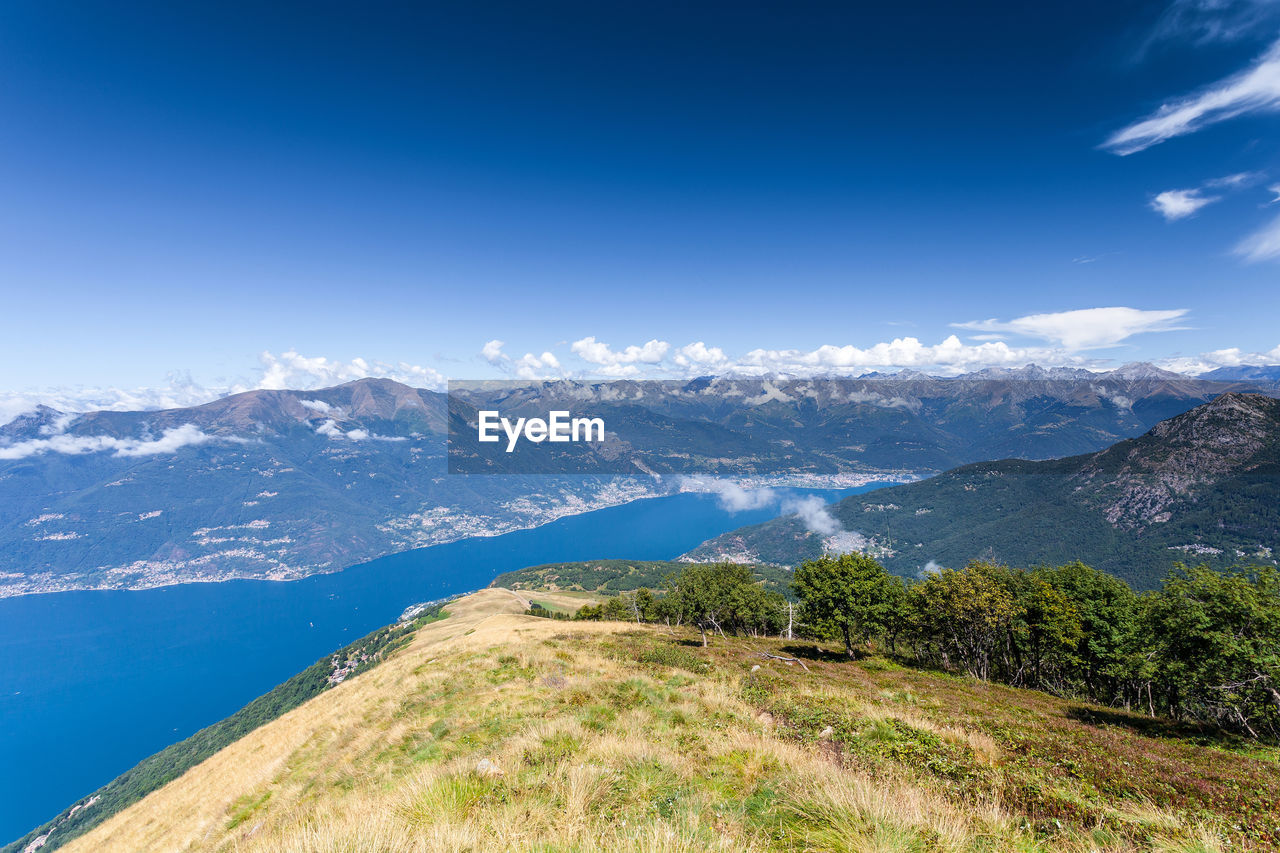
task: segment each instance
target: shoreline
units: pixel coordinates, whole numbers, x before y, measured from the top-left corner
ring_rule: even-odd
[[[683,477],[671,489],[643,494],[633,494],[622,500],[600,500],[581,509],[557,513],[552,512],[533,523],[512,522],[507,526],[498,526],[395,550],[390,550],[335,568],[276,575],[233,572],[216,576],[195,576],[154,583],[107,585],[83,585],[69,584],[55,588],[23,589],[0,585],[0,601],[22,597],[80,592],[141,592],[178,586],[248,581],[288,583],[322,575],[337,574],[383,558],[472,539],[491,538],[542,527],[560,520],[642,501],[685,494],[715,495],[720,492],[715,486],[728,482],[746,491],[769,489],[813,489],[830,490],[862,487],[878,483],[889,485],[914,481],[925,477],[919,472],[896,471],[828,475],[760,477],[729,480]]]

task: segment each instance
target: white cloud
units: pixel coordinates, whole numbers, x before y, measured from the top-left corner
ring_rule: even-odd
[[[21,391],[0,391],[0,425],[42,404],[63,412],[116,411],[142,411],[181,408],[200,405],[231,394],[260,389],[273,390],[313,390],[371,377],[386,378],[416,387],[443,390],[446,383],[444,375],[434,369],[404,362],[390,363],[357,358],[347,363],[320,357],[305,357],[290,349],[279,357],[268,351],[260,354],[258,376],[205,386],[194,381],[186,374],[170,373],[163,384],[151,387],[128,389],[113,387],[76,387]]]
[[[747,490],[731,480],[689,477],[683,479],[681,485],[683,489],[716,494],[718,505],[730,512],[765,509],[779,503],[782,514],[796,514],[808,530],[826,537],[842,532],[842,526],[829,512],[825,501],[815,495],[799,496],[791,495],[768,488]]]
[[[1208,204],[1221,200],[1220,196],[1203,196],[1201,188],[1184,190],[1170,190],[1159,193],[1152,199],[1151,204],[1152,209],[1159,213],[1168,221],[1173,221],[1189,217]]]
[[[540,355],[528,352],[518,359],[513,360],[503,350],[505,342],[494,338],[483,345],[480,354],[487,362],[509,374],[514,374],[518,379],[537,380],[552,378],[561,374],[561,363],[551,351],[545,351]]]
[[[1235,247],[1234,252],[1249,262],[1254,262],[1280,259],[1280,216],[1244,239]]]
[[[387,436],[371,433],[367,430],[362,428],[354,428],[350,430],[343,430],[334,419],[330,418],[318,425],[315,429],[315,433],[334,440],[362,441],[367,440],[405,442],[407,438],[399,436]]]
[[[943,568],[940,564],[933,560],[929,560],[917,573],[917,578],[924,580],[930,576],[941,572]]]
[[[1190,216],[1209,204],[1222,200],[1222,195],[1206,195],[1206,190],[1217,190],[1236,191],[1254,184],[1264,176],[1254,172],[1242,172],[1209,180],[1199,187],[1188,189],[1178,189],[1165,191],[1158,194],[1151,201],[1151,208],[1162,215],[1168,221],[1179,220]]]
[[[321,400],[299,400],[300,404],[307,409],[322,414],[329,414],[334,408],[328,403]]]
[[[118,457],[137,457],[173,453],[184,447],[202,444],[215,439],[191,423],[164,430],[159,439],[123,439],[110,436],[76,436],[61,434],[46,438],[28,440],[0,447],[0,460],[21,459],[51,453],[74,455],[111,451]]]
[[[825,345],[811,351],[755,349],[734,365],[733,372],[750,373],[777,373],[806,376],[881,368],[927,368],[938,367],[960,370],[987,366],[1020,364],[1037,360],[1055,360],[1050,350],[1033,348],[1012,348],[1002,341],[986,342],[976,345],[963,344],[954,334],[935,345],[926,345],[914,337],[899,338],[863,349],[852,345]]]
[[[673,359],[678,366],[696,369],[713,369],[727,364],[729,359],[720,347],[707,347],[703,341],[696,341],[678,349]]]
[[[309,390],[337,385],[365,378],[386,378],[416,387],[423,387],[439,390],[445,386],[445,376],[434,369],[404,362],[391,363],[366,360],[358,357],[349,362],[341,362],[321,357],[305,357],[292,349],[278,356],[266,351],[260,354],[261,376],[251,388],[241,387],[236,390],[268,389],[273,390]]]
[[[1161,16],[1152,34],[1144,46],[1144,52],[1160,41],[1188,41],[1200,45],[1218,42],[1231,42],[1273,31],[1269,25],[1280,12],[1280,5],[1273,0],[1174,0]]]
[[[38,433],[43,436],[54,436],[63,434],[78,416],[72,413],[65,413],[57,416],[52,423],[45,424],[39,427]]]
[[[329,418],[315,428],[317,434],[333,439],[345,439],[355,441],[360,441],[369,438],[370,434],[366,430],[358,428],[346,431],[339,427],[334,419]]]
[[[1184,309],[1162,310],[1144,310],[1125,307],[1101,307],[1030,315],[1005,322],[994,319],[953,324],[955,327],[988,332],[1004,332],[1051,341],[1059,344],[1069,352],[1114,346],[1137,334],[1178,330],[1187,328],[1177,324],[1188,312]]]
[[[1280,40],[1244,71],[1213,84],[1198,92],[1162,106],[1149,116],[1122,129],[1111,136],[1102,147],[1122,156],[1135,153],[1175,137],[1195,132],[1210,125],[1250,113],[1274,111],[1280,107]]]
[[[730,480],[691,477],[682,479],[682,488],[694,491],[714,493],[717,497],[717,501],[722,508],[733,513],[742,511],[764,509],[779,501],[779,494],[769,487],[749,490]]]
[[[831,536],[841,531],[842,527],[838,521],[830,515],[825,503],[821,498],[812,495],[801,498],[790,498],[784,501],[782,506],[783,512],[796,514],[805,525],[808,530],[823,536]]]
[[[345,433],[337,427],[335,419],[327,419],[315,428],[316,433],[323,436],[336,439],[345,437]]]
[[[671,347],[667,342],[654,339],[641,346],[631,345],[620,351],[612,350],[608,344],[596,340],[593,335],[574,342],[571,346],[571,350],[586,362],[604,367],[616,367],[638,363],[649,364],[656,364],[662,361]]]
[[[1193,357],[1178,357],[1160,360],[1159,365],[1163,368],[1189,374],[1200,374],[1221,367],[1280,365],[1280,344],[1268,352],[1246,351],[1236,347],[1226,348],[1203,353]]]
[[[561,364],[554,354],[546,350],[539,356],[528,352],[514,363],[515,374],[518,378],[533,380],[551,378],[561,370]],[[554,371],[550,375],[545,371]]]
[[[1256,172],[1241,172],[1206,181],[1204,187],[1215,189],[1227,188],[1232,189],[1237,189],[1249,186],[1264,178],[1263,174]]]
[[[192,382],[189,378],[170,375],[164,385],[148,388],[125,389],[110,387],[74,387],[24,391],[0,391],[0,423],[6,423],[21,414],[32,411],[39,405],[45,405],[60,411],[81,413],[100,410],[123,411],[155,410],[198,405],[244,388],[237,387],[209,389]]]
[[[1246,352],[1238,348],[1227,348],[1206,353],[1201,356],[1215,365],[1213,366],[1255,366],[1275,364],[1280,362],[1280,345],[1267,352]]]

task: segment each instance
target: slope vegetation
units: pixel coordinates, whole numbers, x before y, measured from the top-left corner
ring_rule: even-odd
[[[671,561],[651,561],[616,559],[547,564],[529,567],[499,575],[489,586],[519,590],[534,590],[543,589],[563,591],[593,592],[610,595],[646,588],[653,590],[662,589],[670,576],[678,574],[688,567],[687,563]],[[749,567],[765,588],[790,596],[791,571],[770,565],[753,565]]]
[[[1280,548],[1280,400],[1260,395],[1231,393],[1161,423],[1139,438],[1126,440],[1098,453],[1040,462],[1009,460],[968,465],[927,480],[852,497],[829,508],[844,528],[866,535],[872,552],[892,571],[911,577],[932,564],[956,567],[979,557],[1025,566],[1081,560],[1148,589],[1177,561],[1225,566],[1259,561],[1273,563]],[[693,559],[733,558],[787,565],[821,556],[828,542],[792,516],[724,534],[690,552]]]
[[[411,642],[381,665],[350,679],[248,735],[65,848],[69,850],[404,851],[455,850],[1186,850],[1271,849],[1280,837],[1280,781],[1274,752],[1227,738],[1041,694],[904,668],[877,656],[858,661],[786,640],[718,639],[708,650],[692,645],[690,634],[625,623],[570,623],[522,615],[529,602],[511,590],[489,589],[449,605],[450,618],[419,628]]]

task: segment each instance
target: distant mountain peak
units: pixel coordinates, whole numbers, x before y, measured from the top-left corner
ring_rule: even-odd
[[[59,431],[76,417],[41,403],[33,410],[19,415],[0,427],[0,436],[17,437],[32,434],[48,434]]]
[[[1235,382],[1243,381],[1260,382],[1275,382],[1280,381],[1280,365],[1243,365],[1231,367],[1222,367],[1203,373],[1199,374],[1198,378],[1203,380]]]
[[[1093,378],[1094,374],[1084,369],[1059,366],[1046,368],[1033,363],[1018,367],[992,367],[964,375],[961,378],[1015,380],[1035,381],[1056,380],[1076,380]]]
[[[1102,375],[1111,378],[1130,380],[1184,380],[1190,378],[1182,374],[1160,368],[1148,362],[1131,362]]]

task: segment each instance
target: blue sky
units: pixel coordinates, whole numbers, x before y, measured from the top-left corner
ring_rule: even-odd
[[[0,341],[0,391],[125,389],[162,400],[268,383],[301,385],[377,372],[428,381],[506,374],[705,372],[724,369],[854,372],[940,362],[942,372],[1030,360],[1097,365],[1145,358],[1183,367],[1280,359],[1277,313],[1280,159],[1280,3],[1219,0],[1057,4],[647,3],[273,4],[47,3],[19,0],[0,8],[0,289],[7,319]]]

